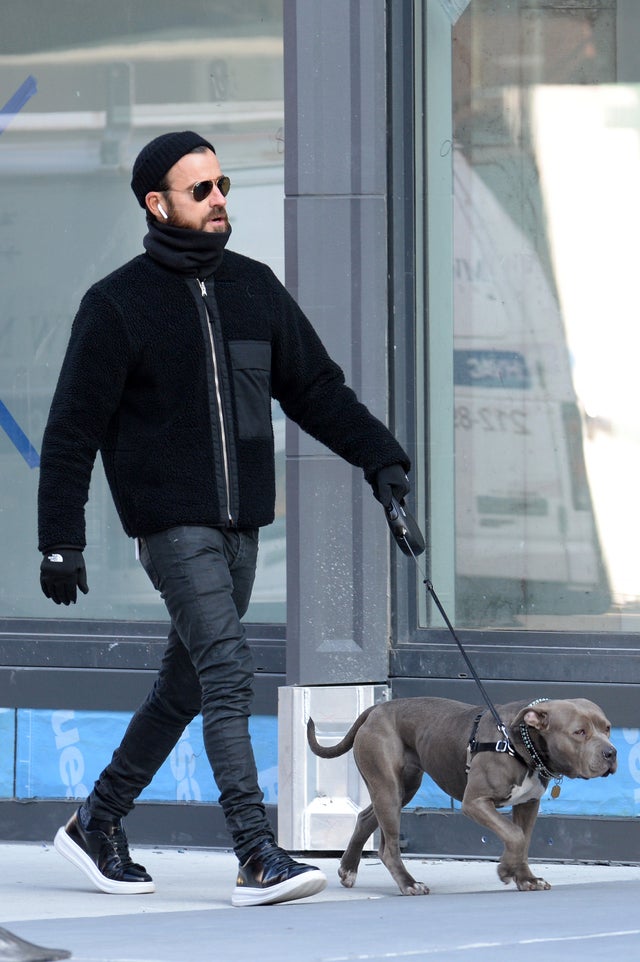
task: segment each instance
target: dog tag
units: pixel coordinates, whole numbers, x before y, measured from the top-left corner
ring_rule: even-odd
[[[551,790],[551,796],[553,799],[557,799],[560,795],[561,791],[560,785],[556,783],[557,784],[554,784]]]

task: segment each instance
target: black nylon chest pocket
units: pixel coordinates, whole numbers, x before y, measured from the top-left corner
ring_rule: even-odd
[[[238,425],[238,436],[243,439],[271,437],[272,432],[271,419],[271,396],[270,392],[271,374],[271,344],[265,341],[230,341],[229,346],[233,375]]]

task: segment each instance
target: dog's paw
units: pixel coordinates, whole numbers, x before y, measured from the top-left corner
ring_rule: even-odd
[[[537,891],[548,890],[552,887],[545,879],[535,876],[527,862],[523,861],[518,862],[514,860],[510,862],[499,863],[498,868],[498,874],[502,882],[506,885],[512,881],[516,884],[518,891]]]
[[[344,887],[351,888],[355,885],[357,875],[356,871],[347,869],[340,867],[338,873],[341,883]]]
[[[499,863],[497,870],[498,875],[503,884],[508,885],[511,881],[516,882],[516,873],[514,868],[512,867],[505,866]]]
[[[430,894],[430,889],[425,883],[417,882],[413,882],[413,883],[401,889],[402,895],[415,896],[426,895]]]
[[[551,885],[545,879],[532,876],[521,879],[516,879],[516,884],[519,891],[534,891],[551,890]]]

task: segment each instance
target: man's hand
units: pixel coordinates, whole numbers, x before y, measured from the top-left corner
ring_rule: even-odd
[[[88,593],[86,570],[82,550],[74,548],[58,547],[54,546],[45,552],[40,570],[40,582],[43,593],[57,604],[69,605],[76,602],[78,587],[84,594]]]
[[[390,505],[392,497],[401,503],[410,490],[410,484],[403,467],[399,464],[394,464],[383,468],[376,475],[372,484],[373,492],[376,499],[386,508]]]

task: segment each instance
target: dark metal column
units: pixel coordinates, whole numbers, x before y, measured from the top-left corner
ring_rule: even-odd
[[[322,0],[285,0],[285,232],[287,285],[311,319],[330,353],[343,366],[348,382],[377,417],[388,423],[389,399],[388,375],[387,146],[385,7],[383,0]],[[386,681],[388,673],[389,609],[389,541],[383,515],[361,474],[289,424],[287,436],[288,653],[287,680],[289,684],[350,684]]]

